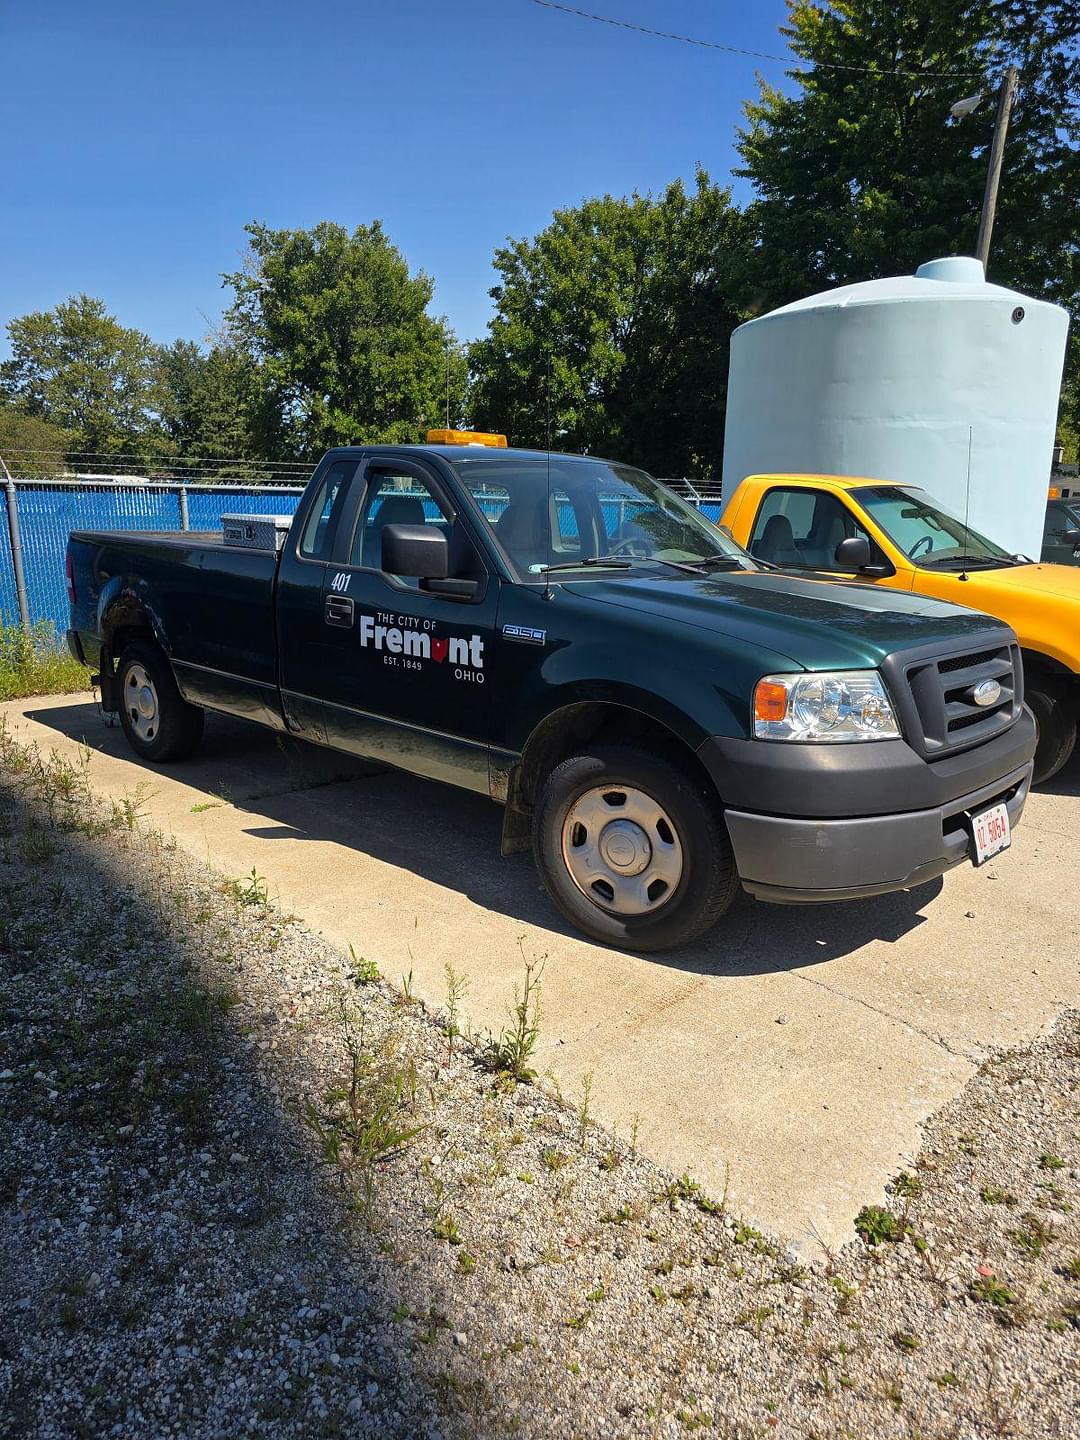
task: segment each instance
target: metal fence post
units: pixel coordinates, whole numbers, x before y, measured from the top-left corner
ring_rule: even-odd
[[[190,530],[187,486],[181,485],[178,490],[178,495],[180,519],[180,526],[181,530],[186,531]]]
[[[5,493],[10,544],[12,555],[17,601],[21,625],[28,634],[31,628],[29,605],[25,579],[20,528],[18,513],[18,500],[16,486],[1,456],[0,463],[3,467],[5,479]]]

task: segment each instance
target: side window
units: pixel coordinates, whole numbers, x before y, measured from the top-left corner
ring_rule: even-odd
[[[434,525],[449,533],[449,517],[427,483],[412,473],[396,473],[388,469],[369,469],[367,494],[361,507],[353,540],[350,562],[354,566],[382,570],[382,531],[389,524],[420,525]],[[407,579],[402,582],[418,586],[418,581]]]
[[[331,554],[348,487],[348,481],[356,470],[358,464],[354,461],[337,461],[328,471],[321,482],[300,541],[299,552],[303,557],[311,559],[327,559]]]
[[[802,488],[795,490],[773,489],[768,494],[759,511],[749,546],[751,553],[758,558],[780,565],[830,571],[838,570],[835,559],[836,548],[845,538],[858,537],[868,539],[875,560],[880,554],[878,547],[844,504],[835,495]]]
[[[1062,536],[1067,529],[1071,528],[1068,523],[1068,516],[1066,510],[1062,507],[1052,505],[1047,509],[1044,533],[1044,541],[1050,542]]]

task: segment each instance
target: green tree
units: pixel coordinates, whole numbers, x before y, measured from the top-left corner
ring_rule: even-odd
[[[0,454],[12,476],[29,478],[54,476],[64,470],[65,452],[71,448],[72,440],[69,433],[34,416],[28,415],[9,405],[0,404]]]
[[[163,428],[171,446],[184,456],[220,459],[255,456],[258,447],[253,433],[260,394],[256,361],[244,350],[231,342],[215,343],[207,353],[192,341],[179,340],[159,351],[157,403]]]
[[[994,92],[1006,63],[1017,63],[1021,80],[1009,134],[989,270],[990,278],[1074,306],[1078,289],[1076,201],[1080,191],[1080,13],[1074,0],[856,0],[789,0],[789,23],[782,30],[802,64],[791,72],[798,89],[789,96],[761,81],[759,98],[748,103],[738,145],[757,196],[749,212],[756,236],[760,306],[783,302],[832,285],[906,272],[938,254],[974,254],[993,122]],[[950,119],[951,103],[981,90],[987,98],[965,118]]]
[[[508,433],[516,443],[544,447],[548,433],[558,448],[608,453],[665,474],[712,475],[721,463],[728,338],[740,315],[737,299],[745,263],[745,231],[728,195],[700,172],[691,195],[676,181],[660,196],[602,197],[556,213],[550,225],[533,239],[514,241],[494,254],[501,281],[491,292],[497,308],[486,336],[471,347],[471,410],[475,423]]]
[[[428,313],[434,285],[424,272],[412,273],[377,221],[350,232],[326,221],[309,230],[273,230],[261,224],[249,224],[250,252],[244,270],[223,277],[237,297],[226,318],[232,343],[258,361],[259,394],[254,425],[261,452],[315,455],[328,447],[351,442],[411,442],[422,440],[426,428],[444,423],[449,359],[452,417],[459,411],[464,388],[464,363],[446,323]]]
[[[157,421],[153,409],[156,348],[143,333],[120,325],[101,301],[82,294],[65,301],[49,312],[36,312],[10,321],[8,328],[12,357],[0,366],[0,394],[26,414],[71,432],[76,449],[87,452],[132,452],[157,434]]]

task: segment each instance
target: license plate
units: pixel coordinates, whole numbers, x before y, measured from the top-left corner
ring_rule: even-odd
[[[1011,843],[1011,830],[1007,806],[1002,802],[975,814],[971,817],[975,846],[975,861],[976,867],[984,863],[993,856],[1008,848]]]

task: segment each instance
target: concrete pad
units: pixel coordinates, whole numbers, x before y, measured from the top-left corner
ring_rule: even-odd
[[[591,1073],[595,1117],[627,1134],[637,1121],[639,1145],[664,1166],[688,1171],[714,1195],[728,1186],[735,1211],[811,1250],[816,1236],[832,1246],[850,1238],[852,1217],[919,1148],[922,1121],[961,1088],[990,1044],[1022,1044],[1047,1027],[1064,1005],[1080,1003],[1080,923],[1074,846],[1080,807],[1080,763],[1032,800],[1009,853],[978,872],[967,866],[917,891],[843,906],[780,908],[741,897],[716,933],[692,950],[649,959],[598,946],[570,932],[542,892],[529,858],[498,856],[499,810],[481,798],[376,768],[214,716],[198,758],[169,768],[140,764],[86,697],[61,697],[0,706],[18,737],[70,754],[84,741],[91,749],[91,777],[99,791],[117,796],[145,786],[144,813],[188,850],[232,876],[259,870],[276,901],[343,948],[350,943],[393,981],[411,972],[414,991],[435,1007],[445,1002],[447,964],[470,982],[465,1008],[474,1028],[501,1030],[526,959],[545,959],[540,1063],[572,1101]]]

